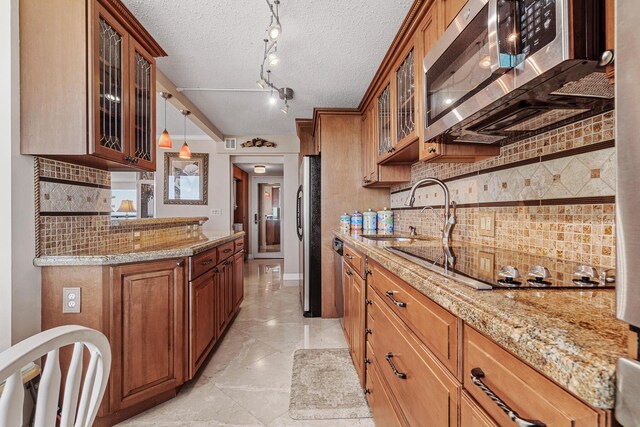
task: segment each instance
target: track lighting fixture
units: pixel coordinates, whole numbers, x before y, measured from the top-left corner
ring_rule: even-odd
[[[282,31],[282,27],[279,18],[279,8],[280,0],[273,0],[272,4],[270,0],[266,0],[271,12],[271,20],[267,30],[267,38],[264,39],[264,47],[263,60],[260,69],[260,77],[257,83],[261,89],[272,88],[270,96],[269,103],[273,105],[277,103],[277,99],[274,92],[277,91],[280,99],[284,101],[284,106],[280,109],[287,115],[289,108],[287,101],[293,99],[294,91],[290,88],[280,88],[271,82],[270,76],[271,70],[266,70],[267,75],[266,80],[264,75],[265,71],[265,64],[270,67],[275,67],[280,63],[281,59],[278,53],[277,43]]]

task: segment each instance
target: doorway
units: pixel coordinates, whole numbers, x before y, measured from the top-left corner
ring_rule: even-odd
[[[252,184],[253,204],[252,202],[253,225],[252,251],[254,258],[283,258],[283,243],[282,239],[283,235],[282,231],[283,227],[282,215],[283,207],[283,177],[254,177]]]

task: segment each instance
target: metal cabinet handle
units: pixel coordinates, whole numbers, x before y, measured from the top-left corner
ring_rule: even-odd
[[[373,334],[373,330],[368,328],[366,329],[365,330],[365,335],[368,335]]]
[[[365,396],[367,394],[371,394],[372,392],[372,390],[368,388],[365,388],[364,391]]]
[[[353,260],[353,256],[349,255],[350,254],[345,254],[345,257],[350,260]]]
[[[499,408],[508,415],[510,419],[516,423],[520,427],[546,427],[546,424],[537,420],[530,420],[522,418],[491,390],[482,380],[485,376],[485,375],[481,368],[476,367],[472,369],[470,375],[472,382],[484,392],[490,399],[494,401]]]
[[[394,297],[394,292],[390,290],[388,291],[386,291],[385,295],[397,306],[401,308],[405,308],[407,304],[405,302],[397,301]]]
[[[229,249],[225,249],[224,251],[223,249],[223,253],[225,253],[225,254],[230,252],[233,250]]]
[[[365,304],[368,305],[372,305],[373,303],[374,302],[370,299],[365,299]]]
[[[176,266],[181,267],[184,265],[184,261],[181,260],[181,261],[176,262]]]
[[[398,378],[403,379],[407,379],[407,375],[406,374],[399,371],[397,369],[391,359],[395,356],[390,352],[385,355],[385,358],[390,366],[392,370],[392,371]]]
[[[372,363],[371,359],[365,357],[364,359],[364,363],[365,365],[370,364]]]
[[[438,150],[434,147],[429,147],[427,151],[427,152],[431,154],[432,153],[434,153]]]
[[[213,261],[214,260],[210,259],[206,261],[201,261],[200,264],[204,266],[207,265],[211,264]]]
[[[351,270],[348,269],[345,271],[347,275],[351,276],[353,273]]]

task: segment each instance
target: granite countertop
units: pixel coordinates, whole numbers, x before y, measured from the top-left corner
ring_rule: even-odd
[[[627,325],[615,318],[615,289],[591,290],[512,290],[506,289],[476,290],[404,259],[386,250],[386,246],[398,244],[371,240],[358,235],[345,234],[336,230],[335,235],[404,280],[416,289],[557,383],[593,407],[608,409],[614,407],[616,361],[627,351]],[[434,240],[400,244],[434,245]]]
[[[226,232],[200,230],[196,235],[151,247],[145,246],[132,242],[111,253],[99,254],[90,253],[65,256],[44,256],[35,258],[33,262],[36,267],[57,266],[102,265],[113,265],[190,256],[200,253],[219,245],[236,239],[245,235],[245,231],[237,232],[230,231]]]

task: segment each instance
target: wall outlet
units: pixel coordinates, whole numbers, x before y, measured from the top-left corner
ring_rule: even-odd
[[[211,209],[211,215],[218,216],[222,215],[222,210],[220,209]]]
[[[479,219],[480,224],[479,228],[479,232],[480,236],[484,236],[493,237],[495,236],[495,212],[480,212]]]
[[[63,288],[63,313],[81,313],[81,290],[78,286],[74,288]]]

